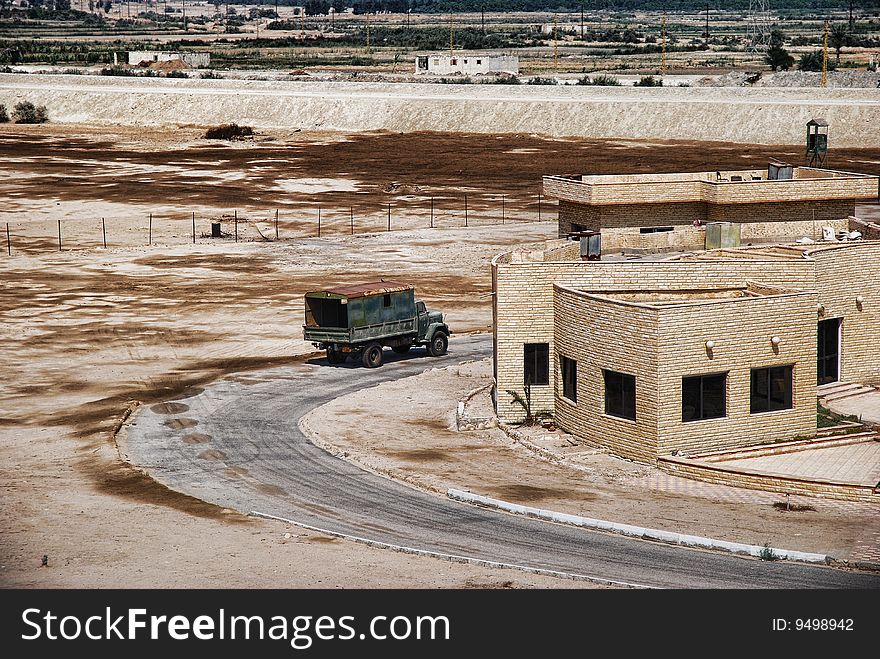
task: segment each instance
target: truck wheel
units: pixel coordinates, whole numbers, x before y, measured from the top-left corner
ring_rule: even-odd
[[[397,346],[395,346],[391,349],[397,354],[402,354],[400,355],[407,354],[410,350],[412,344],[408,343]]]
[[[448,344],[448,339],[447,334],[437,331],[428,345],[428,351],[431,356],[436,357],[443,355],[447,352]]]
[[[382,352],[383,352],[381,344],[377,343],[371,343],[363,350],[362,357],[362,363],[365,367],[374,368],[381,366],[382,362]]]
[[[334,350],[333,348],[327,348],[326,352],[329,363],[334,364],[339,364],[344,363],[347,359],[347,354],[343,352]]]

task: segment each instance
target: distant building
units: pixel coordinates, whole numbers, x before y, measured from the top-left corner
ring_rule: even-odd
[[[451,75],[458,74],[467,75],[498,73],[504,73],[514,75],[519,74],[518,57],[514,55],[504,55],[458,52],[460,53],[439,53],[417,54],[415,62],[415,74]]]
[[[145,63],[147,65],[159,62],[165,62],[177,60],[183,61],[188,66],[194,68],[210,66],[210,53],[186,53],[166,51],[130,51],[128,54],[128,64],[134,66],[138,66]]]

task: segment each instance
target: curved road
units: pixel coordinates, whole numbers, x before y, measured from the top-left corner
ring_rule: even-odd
[[[658,587],[709,588],[880,588],[880,575],[786,562],[766,562],[732,555],[682,548],[569,527],[477,508],[428,494],[363,470],[316,447],[298,430],[298,418],[316,407],[339,396],[384,382],[416,374],[430,368],[485,357],[491,353],[491,336],[463,336],[451,342],[449,355],[439,359],[427,358],[421,349],[402,359],[386,350],[387,365],[373,371],[352,365],[329,367],[323,359],[219,381],[197,396],[166,407],[159,405],[140,411],[129,429],[126,449],[130,461],[149,470],[154,478],[174,489],[241,512],[258,511],[332,531],[424,550],[588,576],[603,580]]]

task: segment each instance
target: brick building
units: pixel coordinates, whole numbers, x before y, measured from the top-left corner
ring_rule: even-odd
[[[577,242],[561,241],[550,250],[534,252],[519,250],[495,257],[493,264],[496,412],[502,421],[514,423],[523,419],[523,410],[508,391],[522,392],[529,381],[532,411],[552,413],[559,426],[587,444],[605,446],[617,455],[650,463],[672,453],[734,448],[816,434],[816,385],[836,381],[880,384],[880,241],[860,241],[811,247],[773,246],[706,251],[680,256],[633,260],[581,261]]]
[[[650,250],[677,248],[700,249],[706,246],[706,224],[717,222],[737,223],[742,243],[778,241],[803,237],[820,238],[822,227],[830,225],[836,230],[846,229],[848,217],[854,215],[856,203],[880,197],[880,177],[832,170],[771,164],[766,170],[717,171],[713,172],[562,177],[549,175],[542,180],[545,197],[559,199],[559,237],[585,230],[602,232],[603,249],[616,249],[623,245]]]

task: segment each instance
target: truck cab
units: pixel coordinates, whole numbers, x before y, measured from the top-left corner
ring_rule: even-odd
[[[383,347],[389,347],[399,354],[405,354],[414,346],[424,346],[431,356],[440,356],[446,352],[451,331],[444,321],[442,313],[428,309],[423,301],[416,299],[414,287],[408,284],[390,281],[378,281],[311,292],[305,295],[305,310],[304,339],[325,350],[330,363],[339,364],[351,357],[359,358],[365,367],[379,367],[383,362]]]

